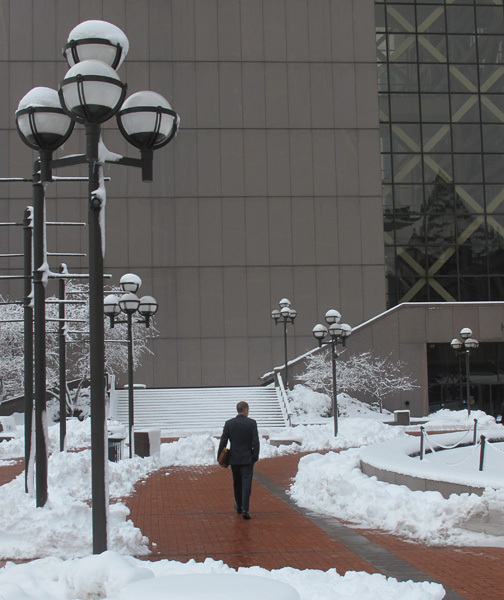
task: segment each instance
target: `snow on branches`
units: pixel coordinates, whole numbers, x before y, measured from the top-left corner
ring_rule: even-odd
[[[345,360],[338,358],[337,363],[337,387],[338,393],[343,392],[361,393],[371,396],[379,406],[380,412],[382,412],[384,398],[394,392],[411,390],[417,387],[409,374],[405,370],[407,365],[402,361],[392,361],[389,356],[385,357],[374,356],[370,351],[352,356]],[[333,390],[331,352],[328,347],[320,351],[309,355],[306,360],[306,370],[296,378],[312,390],[325,393],[331,397]]]
[[[75,304],[69,303],[65,304],[67,364],[67,381],[76,380],[85,380],[89,378],[89,311],[88,284],[68,281],[66,285],[66,300],[80,302]],[[2,398],[11,398],[23,394],[24,352],[23,319],[24,307],[20,304],[0,304],[0,350],[2,358],[0,362],[0,377],[2,384]],[[57,388],[59,381],[58,342],[58,323],[48,319],[57,319],[59,307],[56,296],[46,299],[46,374],[47,388]],[[114,328],[110,328],[108,320],[105,320],[105,370],[112,374],[127,373],[127,332],[126,325],[118,323]],[[147,329],[143,323],[133,323],[134,350],[134,369],[139,366],[141,356],[145,353],[152,353],[148,346],[148,341],[158,333],[151,320],[151,326]],[[116,287],[111,293],[122,294]]]

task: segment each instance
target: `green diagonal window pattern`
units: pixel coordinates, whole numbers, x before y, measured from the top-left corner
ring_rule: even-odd
[[[445,301],[504,300],[504,9],[502,0],[389,1],[376,0],[377,69],[379,96],[385,240],[389,306],[408,301]]]

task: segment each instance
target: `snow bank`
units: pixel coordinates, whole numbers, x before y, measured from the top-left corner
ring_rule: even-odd
[[[114,552],[109,551],[102,554],[79,559],[62,560],[54,557],[34,561],[30,563],[17,565],[9,562],[0,572],[0,596],[5,600],[60,600],[64,598],[83,598],[98,600],[129,599],[128,589],[142,588],[142,597],[152,597],[148,591],[156,589],[156,579],[184,575],[222,574],[233,576],[237,572],[221,562],[207,559],[201,564],[192,560],[186,563],[164,560],[147,563],[129,556],[121,556]],[[263,590],[267,588],[267,581],[271,582],[270,589],[286,583],[296,590],[301,600],[354,600],[375,600],[380,597],[389,600],[442,600],[445,591],[440,584],[426,583],[402,582],[376,574],[348,572],[342,577],[333,569],[326,572],[314,570],[301,571],[291,568],[270,571],[257,567],[237,569],[241,577],[250,576],[246,588],[258,592],[259,579]],[[231,585],[226,585],[226,578],[222,583],[221,597],[229,597]],[[195,597],[205,599],[204,591]],[[263,594],[254,597],[267,597]]]
[[[363,528],[378,529],[431,545],[471,545],[504,546],[504,537],[496,537],[464,530],[463,525],[467,520],[475,516],[482,517],[490,511],[492,504],[498,505],[504,501],[504,490],[487,490],[481,497],[474,494],[453,495],[447,500],[438,492],[412,491],[408,488],[379,481],[374,477],[367,477],[360,469],[360,449],[352,449],[341,453],[313,454],[303,457],[300,461],[298,472],[290,491],[291,496],[296,503],[317,513],[333,516]]]

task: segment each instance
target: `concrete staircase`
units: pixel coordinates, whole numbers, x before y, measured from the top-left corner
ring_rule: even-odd
[[[236,416],[236,403],[243,400],[250,404],[250,417],[256,420],[259,428],[278,428],[285,427],[287,422],[287,414],[274,386],[262,387],[189,388],[163,389],[134,388],[134,430],[153,429],[160,429],[165,432],[202,431],[213,429],[221,430],[226,419]],[[111,393],[110,416],[127,425],[128,421],[128,389],[112,389]]]

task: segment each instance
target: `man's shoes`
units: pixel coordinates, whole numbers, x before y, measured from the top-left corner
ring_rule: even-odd
[[[235,501],[234,507],[236,511],[238,514],[242,514],[242,508],[238,507]]]
[[[243,519],[248,520],[250,520],[251,517],[250,516],[249,511],[243,511],[242,515]]]

